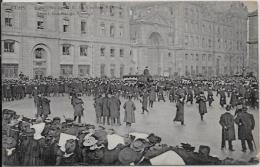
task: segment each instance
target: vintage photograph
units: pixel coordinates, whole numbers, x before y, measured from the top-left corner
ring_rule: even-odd
[[[259,165],[259,90],[258,25],[258,1],[113,1],[83,1],[79,2],[65,1],[36,1],[34,2],[1,2],[1,11],[2,130],[2,165],[7,166],[111,166],[190,165]]]

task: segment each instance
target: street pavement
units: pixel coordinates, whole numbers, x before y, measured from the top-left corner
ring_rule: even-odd
[[[207,103],[208,112],[204,117],[204,121],[200,121],[200,116],[198,110],[198,104],[194,103],[192,105],[189,103],[184,105],[184,127],[178,122],[173,122],[176,111],[176,103],[170,103],[167,98],[165,103],[162,101],[154,103],[154,108],[148,108],[149,113],[141,114],[141,105],[140,101],[134,100],[137,110],[135,111],[136,123],[132,124],[131,128],[126,127],[125,123],[123,122],[124,114],[123,103],[124,105],[125,100],[121,98],[121,126],[104,126],[108,128],[114,128],[116,132],[122,135],[135,131],[136,132],[153,133],[161,137],[163,143],[174,146],[180,145],[181,142],[190,144],[196,147],[195,151],[197,151],[200,145],[209,145],[211,149],[210,155],[219,157],[221,159],[229,157],[239,160],[248,160],[252,157],[254,157],[259,150],[259,113],[257,109],[249,109],[249,112],[253,114],[256,122],[255,128],[253,132],[254,138],[256,145],[257,151],[252,153],[249,152],[249,150],[245,153],[242,152],[241,143],[239,139],[233,141],[234,153],[227,150],[221,150],[221,127],[218,122],[221,114],[226,110],[219,105],[219,97],[214,96],[215,100],[210,108]],[[51,101],[51,110],[50,119],[58,115],[64,121],[64,116],[67,118],[73,118],[73,109],[67,94],[63,97],[48,97]],[[7,102],[2,103],[2,109],[10,109],[15,110],[17,114],[32,117],[36,114],[36,109],[34,105],[33,99],[26,98],[18,101]],[[95,113],[93,103],[93,97],[82,97],[84,104],[84,117],[82,118],[82,122],[96,125]],[[237,139],[237,127],[235,124],[236,134]],[[234,109],[230,112],[234,114]],[[229,98],[227,98],[227,102],[229,102]]]

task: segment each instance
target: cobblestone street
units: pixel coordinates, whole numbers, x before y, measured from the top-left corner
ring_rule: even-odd
[[[215,96],[215,100],[212,107],[208,107],[208,112],[205,116],[204,121],[200,121],[200,116],[198,112],[198,108],[197,104],[186,104],[184,109],[185,113],[185,126],[181,126],[180,123],[174,123],[173,119],[175,115],[176,109],[175,103],[170,103],[168,99],[164,102],[156,102],[153,109],[149,108],[150,113],[141,114],[141,105],[139,101],[134,101],[136,105],[137,109],[135,113],[136,123],[132,125],[131,129],[127,129],[124,122],[123,124],[124,111],[122,107],[125,101],[124,99],[120,99],[122,103],[121,108],[121,118],[122,126],[106,126],[106,127],[115,129],[118,133],[123,135],[130,131],[144,132],[149,133],[154,133],[162,138],[162,142],[173,146],[180,145],[181,142],[185,143],[187,142],[196,147],[196,152],[200,144],[201,145],[209,145],[211,148],[211,155],[217,156],[221,159],[228,157],[241,160],[248,160],[256,154],[248,151],[244,154],[241,150],[240,140],[233,141],[235,151],[231,152],[220,149],[221,143],[221,127],[218,122],[221,114],[223,114],[225,110],[220,107],[218,97]],[[58,116],[64,119],[63,116],[73,118],[73,109],[70,103],[70,100],[67,95],[63,97],[50,97],[51,103],[51,112],[50,118]],[[36,108],[34,106],[33,99],[24,98],[24,100],[9,102],[5,102],[1,105],[4,110],[6,108],[14,110],[19,114],[30,117],[34,116],[36,112]],[[95,124],[95,113],[93,105],[93,97],[82,97],[85,103],[84,105],[85,109],[84,113],[83,122],[86,123]],[[253,114],[256,122],[255,128],[253,133],[257,148],[259,148],[259,136],[257,135],[259,130],[259,114],[257,110],[249,109],[249,112]],[[236,132],[236,139],[237,137],[237,127],[235,124]],[[231,110],[232,114],[234,114],[234,110]],[[229,97],[226,101],[229,102]]]

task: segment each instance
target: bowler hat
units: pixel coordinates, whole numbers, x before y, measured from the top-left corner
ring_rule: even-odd
[[[141,139],[136,139],[138,140],[133,141],[130,146],[134,151],[139,152],[144,151],[145,147],[144,141],[143,143]]]
[[[124,148],[124,149],[120,151],[118,158],[120,162],[124,165],[130,165],[130,163],[135,162],[138,158],[137,152],[136,152],[132,149],[128,147]]]

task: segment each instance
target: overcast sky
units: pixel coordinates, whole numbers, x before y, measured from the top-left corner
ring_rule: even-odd
[[[247,7],[249,12],[255,11],[257,8],[257,2],[255,1],[245,1],[244,3]]]

